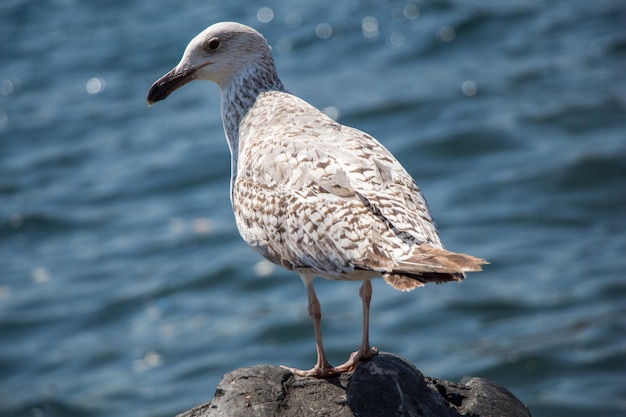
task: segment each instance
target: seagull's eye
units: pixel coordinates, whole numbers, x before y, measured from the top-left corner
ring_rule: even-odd
[[[212,38],[207,42],[206,47],[207,50],[215,50],[218,48],[220,44],[220,40],[216,37]]]

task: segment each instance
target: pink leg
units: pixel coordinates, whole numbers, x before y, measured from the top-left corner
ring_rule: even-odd
[[[308,302],[308,312],[313,321],[314,326],[317,352],[317,363],[313,368],[307,371],[288,367],[283,367],[289,370],[298,376],[324,378],[336,373],[334,369],[327,360],[323,345],[321,325],[321,307],[313,286],[313,275],[307,274],[300,274],[307,290]]]
[[[361,345],[359,347],[358,351],[352,353],[348,361],[338,367],[334,368],[335,372],[347,372],[353,370],[361,359],[367,359],[377,354],[378,350],[374,347],[370,347],[369,342],[369,315],[372,292],[372,286],[370,280],[364,280],[364,281],[359,291],[359,294],[362,299],[363,311],[363,328]]]

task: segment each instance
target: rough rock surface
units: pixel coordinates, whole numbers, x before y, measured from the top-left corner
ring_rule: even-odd
[[[491,381],[479,378],[472,378],[463,384],[426,377],[410,363],[398,356],[387,353],[380,353],[371,359],[360,363],[355,371],[327,379],[301,378],[282,368],[271,366],[257,366],[237,369],[225,375],[218,386],[213,400],[181,414],[176,417],[227,417],[242,416],[275,417],[299,416],[322,417],[455,417],[463,416],[480,417],[530,417],[530,413],[526,406],[505,388]]]

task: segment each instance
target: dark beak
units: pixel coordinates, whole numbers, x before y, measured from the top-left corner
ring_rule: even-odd
[[[173,92],[184,85],[193,80],[194,69],[188,69],[178,70],[176,67],[164,75],[153,84],[148,92],[147,99],[148,105],[152,105],[154,103],[165,99]]]

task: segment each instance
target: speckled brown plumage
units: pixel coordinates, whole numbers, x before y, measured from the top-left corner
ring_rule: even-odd
[[[232,157],[231,198],[237,226],[243,239],[254,249],[272,262],[299,273],[307,287],[309,311],[315,323],[318,361],[311,371],[292,370],[300,375],[322,377],[352,369],[359,360],[376,353],[367,338],[372,278],[382,277],[395,288],[406,291],[431,282],[461,281],[467,271],[480,271],[482,259],[445,250],[425,200],[416,183],[391,153],[370,135],[338,123],[304,101],[286,91],[276,72],[270,49],[262,35],[247,26],[225,22],[211,26],[191,41],[178,65],[154,84],[148,95],[149,103],[164,99],[170,93],[193,79],[206,79],[216,82],[222,90],[222,118]],[[360,292],[364,308],[364,335],[360,347],[345,364],[334,368],[327,362],[321,338],[320,309],[313,287],[313,276],[339,280],[364,280]]]

